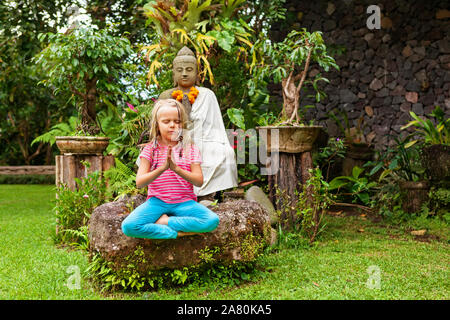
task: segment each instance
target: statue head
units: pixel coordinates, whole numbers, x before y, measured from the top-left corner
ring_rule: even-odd
[[[174,85],[180,87],[181,89],[185,88],[186,89],[191,87],[195,85],[197,80],[197,60],[194,53],[188,47],[184,46],[177,54],[173,62],[173,75]]]

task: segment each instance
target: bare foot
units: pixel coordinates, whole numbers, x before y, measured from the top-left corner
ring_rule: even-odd
[[[168,221],[169,217],[165,214],[164,214],[154,223],[157,224],[168,225]]]

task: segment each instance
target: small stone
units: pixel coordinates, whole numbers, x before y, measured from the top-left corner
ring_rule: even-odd
[[[352,50],[352,58],[355,60],[359,60],[357,61],[363,60],[364,56],[364,53],[358,50],[354,50],[353,52]]]
[[[389,94],[389,89],[387,88],[383,88],[376,93],[376,97],[387,97]]]
[[[385,103],[385,98],[381,98],[377,97],[373,99],[372,98],[371,105],[373,107],[379,107],[384,105]]]
[[[405,97],[405,99],[409,102],[413,103],[417,103],[418,99],[418,93],[416,92],[406,92]]]
[[[445,107],[450,110],[450,98],[446,98],[444,104],[445,102]]]
[[[406,58],[407,58],[413,54],[413,51],[409,45],[407,45],[402,51],[402,55]]]
[[[423,104],[419,103],[414,103],[412,106],[412,112],[413,112],[418,115],[423,115],[424,113]]]
[[[360,78],[360,81],[363,83],[368,84],[372,81],[373,77],[371,74],[368,74]]]
[[[439,20],[443,19],[450,18],[450,11],[446,9],[441,9],[436,12],[436,19],[440,19]]]
[[[377,49],[381,42],[379,39],[376,39],[374,38],[369,41],[368,42],[369,47],[373,49]]]
[[[405,102],[401,104],[400,107],[400,111],[407,113],[409,113],[410,110],[411,112],[411,103]]]
[[[375,52],[373,49],[369,49],[365,51],[365,55],[366,59],[370,59],[374,56]]]
[[[396,88],[397,83],[398,82],[394,80],[394,81],[391,82],[386,85],[386,87],[390,89],[390,90],[394,90],[395,86]]]
[[[412,64],[408,59],[404,64],[403,69],[406,70],[410,70],[412,68]]]
[[[361,99],[365,99],[366,98],[366,94],[361,92],[360,91],[357,95],[358,98]]]
[[[418,43],[418,41],[414,39],[406,41],[406,44],[411,47],[415,47]]]
[[[323,30],[326,32],[328,32],[335,29],[336,27],[336,22],[333,20],[327,20],[323,25]]]
[[[374,114],[373,108],[370,106],[365,106],[365,110],[367,115],[370,117],[372,117]]]
[[[414,63],[421,61],[421,60],[425,57],[419,54],[413,54],[409,59]]]
[[[424,56],[426,55],[426,51],[425,47],[421,46],[422,47],[416,47],[412,50],[416,53],[420,55]]]
[[[449,41],[445,39],[440,39],[442,40],[438,41],[439,51],[446,54],[450,53],[450,41]]]
[[[328,15],[332,15],[335,11],[336,7],[335,6],[332,2],[328,2],[327,8],[326,11]]]
[[[413,91],[417,92],[420,91],[421,87],[420,83],[418,81],[412,80],[410,82],[409,80],[405,87],[405,89],[409,91]]]
[[[394,96],[392,102],[394,104],[399,104],[405,102],[405,98],[402,96]]]
[[[367,143],[369,143],[369,144],[373,142],[376,136],[376,133],[373,131],[369,133],[366,138]]]
[[[392,28],[392,21],[391,19],[387,17],[383,17],[381,20],[381,28],[385,29],[389,29]]]
[[[374,78],[372,82],[371,81],[369,88],[370,86],[370,89],[375,91],[379,90],[383,87],[383,83],[379,80],[380,79]]]
[[[384,125],[380,125],[382,126],[376,126],[374,127],[375,133],[379,136],[383,136],[390,132],[388,131],[390,130],[388,126]]]
[[[388,34],[384,35],[382,38],[382,42],[385,43],[390,41],[391,40],[391,36]]]
[[[414,74],[415,78],[421,82],[427,80],[427,78],[426,71],[423,69]]]
[[[341,102],[346,103],[352,103],[357,101],[358,100],[357,96],[350,90],[348,89],[344,89],[339,91],[340,99]]]
[[[391,93],[391,95],[396,96],[403,95],[405,94],[405,90],[401,85],[397,85],[393,90]]]
[[[364,36],[364,40],[366,40],[368,42],[374,38],[374,34],[372,33],[368,33]]]

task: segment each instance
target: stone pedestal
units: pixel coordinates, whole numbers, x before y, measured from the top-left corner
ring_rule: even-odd
[[[114,156],[110,155],[105,156],[94,154],[69,154],[65,154],[56,156],[56,185],[58,188],[61,184],[65,184],[72,190],[76,190],[75,178],[85,178],[89,173],[97,171],[105,171],[114,166]],[[82,161],[90,162],[90,167],[83,166]]]

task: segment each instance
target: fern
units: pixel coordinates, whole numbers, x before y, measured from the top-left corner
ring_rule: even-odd
[[[109,190],[117,195],[116,199],[124,195],[134,195],[139,193],[139,190],[136,186],[136,176],[134,172],[126,165],[122,162],[119,159],[115,158],[115,167],[111,168],[104,173],[109,182]]]
[[[85,251],[89,251],[89,248],[88,225],[83,225],[85,226],[82,226],[76,230],[72,229],[66,229],[61,231],[64,232],[70,235],[74,240],[70,245]]]
[[[50,131],[47,132],[37,137],[32,141],[31,146],[35,143],[39,142],[50,143],[52,146],[56,141],[56,136],[68,136],[74,134],[78,125],[79,121],[77,117],[73,116],[69,118],[68,123],[62,122],[64,123],[59,123],[51,127]]]

